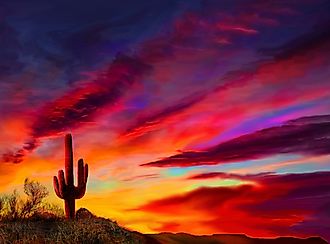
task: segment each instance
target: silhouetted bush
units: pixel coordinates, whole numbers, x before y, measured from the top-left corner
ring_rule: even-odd
[[[46,187],[40,184],[39,182],[26,178],[24,182],[24,192],[26,196],[23,200],[14,189],[13,193],[1,196],[0,197],[0,220],[13,221],[21,219],[34,218],[44,216],[55,218],[59,218],[63,217],[63,209],[55,204],[46,203],[44,200],[49,194],[49,192]]]
[[[39,210],[42,203],[43,199],[49,195],[49,193],[46,187],[42,185],[38,182],[26,178],[24,182],[24,192],[27,196],[27,197],[26,201],[22,202],[21,210],[20,213],[20,217],[23,218],[31,217],[33,215]]]
[[[12,194],[4,196],[5,202],[4,216],[2,216],[6,219],[10,220],[14,220],[20,217],[20,207],[19,205],[21,201],[20,200],[18,194],[16,190],[14,190]]]

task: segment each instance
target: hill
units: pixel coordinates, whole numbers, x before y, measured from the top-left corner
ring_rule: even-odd
[[[274,239],[265,239],[251,238],[244,235],[236,235],[218,234],[207,236],[196,236],[184,233],[173,234],[171,233],[149,234],[142,234],[138,232],[131,231],[121,227],[115,222],[108,219],[93,216],[88,210],[84,209],[77,212],[77,220],[73,221],[69,221],[59,218],[54,218],[54,216],[39,216],[26,220],[18,220],[14,221],[0,222],[0,244],[19,243],[27,243],[44,244],[49,243],[78,244],[113,244],[111,243],[121,244],[198,244],[260,244],[266,243],[275,244],[326,244],[327,242],[318,237],[314,237],[303,239],[288,237],[282,237]]]

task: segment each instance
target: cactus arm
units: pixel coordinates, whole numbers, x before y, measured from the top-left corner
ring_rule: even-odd
[[[78,180],[78,188],[84,184],[84,164],[83,159],[79,159],[78,164],[77,178]]]
[[[66,196],[66,190],[67,188],[65,182],[64,174],[63,170],[59,170],[58,173],[59,190],[60,193],[63,197],[64,199]]]
[[[75,187],[75,193],[74,195],[75,199],[81,199],[84,195],[86,191],[86,186],[82,186],[84,187]]]
[[[78,184],[76,188],[75,186],[75,198],[78,199],[82,198],[84,196],[86,189],[86,177],[85,179],[86,173],[86,167],[87,165],[87,170],[88,172],[88,168],[87,163],[84,167],[83,159],[80,159],[78,162],[78,174],[77,176],[78,180]]]
[[[73,153],[72,142],[72,138],[71,134],[67,134],[65,137],[65,172],[66,184],[67,184],[69,188],[73,186],[74,181],[73,180]]]
[[[88,164],[86,164],[84,168],[84,180],[85,184],[87,184],[88,174]]]
[[[62,195],[60,190],[59,189],[59,184],[58,179],[55,175],[53,178],[53,182],[54,188],[56,194],[59,198],[63,199],[63,195]]]

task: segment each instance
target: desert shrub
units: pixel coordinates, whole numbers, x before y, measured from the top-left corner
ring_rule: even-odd
[[[5,197],[4,196],[0,196],[0,221],[2,217],[1,217],[3,214],[4,209],[5,211],[5,203],[6,205]]]
[[[14,189],[13,193],[1,196],[0,197],[0,220],[6,220],[11,221],[20,219],[35,218],[60,218],[64,215],[63,213],[63,209],[57,205],[45,202],[44,199],[50,194],[46,187],[40,184],[39,182],[26,178],[24,182],[24,192],[26,196],[23,200]]]
[[[62,207],[56,204],[52,203],[45,202],[41,205],[40,212],[44,215],[52,215],[56,217],[57,218],[64,218],[65,216],[64,211]]]
[[[0,213],[1,213],[4,207],[5,203],[3,196],[0,196]]]
[[[38,210],[40,210],[43,199],[49,195],[49,193],[46,187],[42,185],[38,182],[26,178],[24,182],[24,192],[27,196],[27,199],[23,202],[22,203],[20,211],[20,216],[21,218],[25,218],[33,216]]]
[[[5,212],[5,218],[8,219],[13,220],[17,219],[20,215],[20,206],[19,206],[21,202],[17,192],[15,189],[12,194],[8,195],[5,196],[5,200],[7,208]]]

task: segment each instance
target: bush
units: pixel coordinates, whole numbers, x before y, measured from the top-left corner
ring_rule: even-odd
[[[7,219],[13,220],[18,218],[19,216],[20,209],[19,205],[21,201],[20,201],[16,190],[14,190],[14,192],[10,195],[8,195],[4,196],[5,204],[6,207],[4,212],[5,216],[3,216]]]
[[[2,196],[0,196],[0,218],[2,214],[2,210],[3,211],[5,207],[5,198]]]
[[[26,201],[22,203],[22,205],[20,213],[20,217],[23,218],[31,217],[33,215],[39,210],[42,203],[43,199],[49,195],[49,193],[46,187],[42,185],[38,182],[26,178],[24,182],[24,192],[27,196],[27,197]]]
[[[47,215],[48,216],[59,217],[63,217],[63,211],[58,205],[51,204],[44,202],[44,199],[50,194],[46,187],[40,184],[39,182],[26,178],[24,182],[24,193],[26,194],[26,198],[24,201],[19,195],[15,189],[12,194],[0,196],[0,220],[7,220],[11,221],[19,219],[25,219],[37,216]]]

